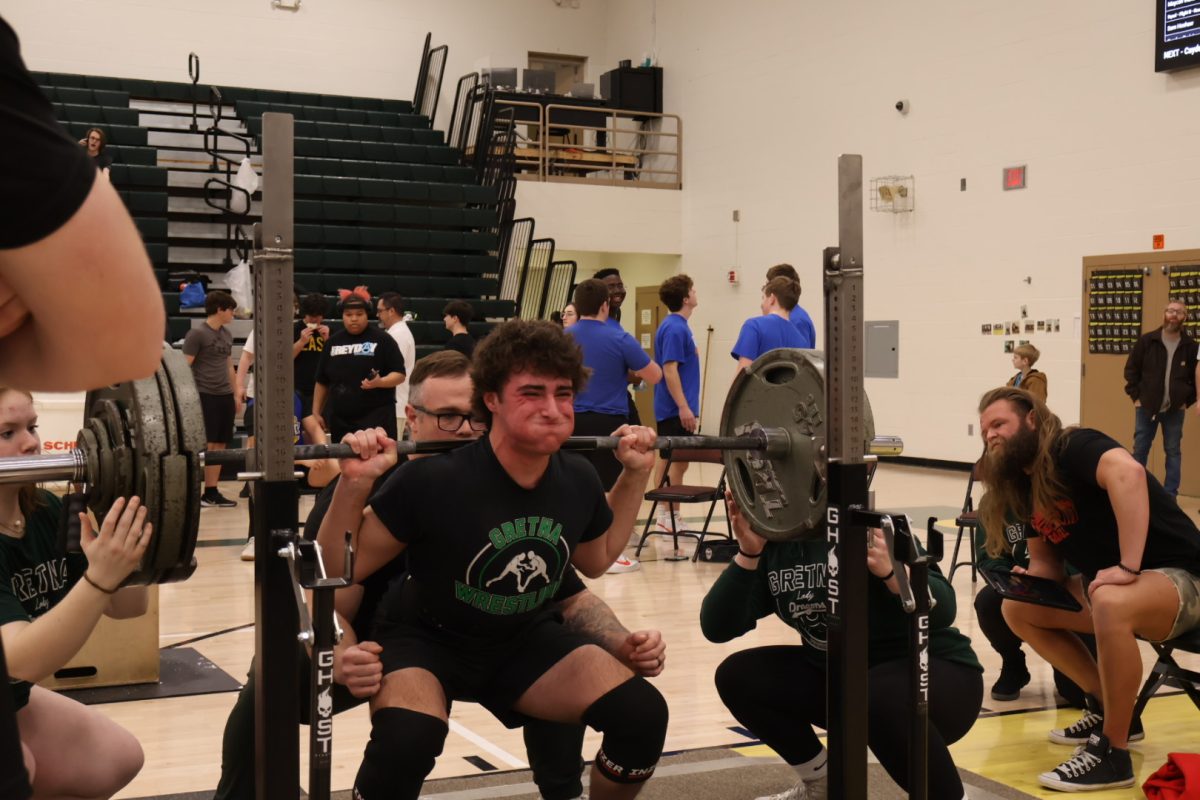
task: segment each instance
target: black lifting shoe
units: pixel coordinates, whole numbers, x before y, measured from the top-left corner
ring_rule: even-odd
[[[1052,771],[1038,775],[1039,784],[1049,788],[1068,792],[1091,791],[1132,786],[1135,782],[1129,750],[1112,748],[1103,733],[1093,733],[1085,745],[1077,749],[1072,757]]]
[[[1021,691],[1031,680],[1031,675],[1025,667],[1013,668],[1003,667],[999,677],[992,687],[990,693],[991,699],[999,701],[1011,701],[1019,699]]]

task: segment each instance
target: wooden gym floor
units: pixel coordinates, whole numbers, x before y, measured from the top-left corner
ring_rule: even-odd
[[[764,620],[757,630],[728,645],[709,644],[700,634],[697,623],[700,601],[724,565],[658,560],[647,557],[639,571],[588,581],[590,589],[605,599],[629,629],[659,628],[667,643],[667,669],[654,681],[669,701],[672,716],[665,749],[675,751],[723,745],[749,744],[717,697],[712,679],[715,667],[727,654],[750,646],[796,642],[795,634],[776,619]],[[246,500],[235,509],[205,509],[202,514],[199,568],[188,582],[163,586],[160,591],[160,644],[166,646],[208,635],[191,645],[239,681],[244,678],[253,652],[253,565],[239,560],[246,529]],[[131,798],[213,790],[218,780],[222,730],[235,694],[220,694],[108,704],[99,708],[139,737],[147,754],[144,770],[118,797]],[[998,703],[985,696],[984,712],[972,732],[952,749],[959,766],[1038,797],[1061,796],[1036,788],[1036,775],[1068,758],[1070,750],[1047,742],[1046,730],[1078,718],[1074,709],[1056,710],[1050,668],[1026,649],[1033,679],[1017,702]],[[432,778],[478,774],[484,764],[503,770],[526,766],[520,731],[508,731],[476,705],[457,703],[444,753],[438,760]],[[949,520],[962,502],[966,474],[883,464],[874,481],[877,508],[909,513],[918,529],[930,513]],[[1133,747],[1139,783],[1165,761],[1168,751],[1200,752],[1200,714],[1183,695],[1162,693],[1146,710],[1147,739]],[[370,727],[365,707],[335,717],[334,790],[351,786]],[[999,660],[975,625],[972,599],[975,591],[968,570],[960,569],[954,583],[958,599],[957,626],[971,637],[986,669],[985,686],[990,687],[998,672]],[[1097,799],[1143,797],[1137,788],[1093,794]],[[650,537],[658,556],[669,553],[669,539]],[[714,480],[716,467],[701,464],[700,479]],[[590,732],[584,753],[591,758],[599,739]],[[946,530],[947,562],[954,543],[953,528]],[[1200,501],[1182,498],[1185,509],[1195,514]],[[1144,645],[1143,660],[1147,668],[1154,660],[1152,651]],[[222,493],[235,497],[240,486],[224,484]],[[686,517],[704,519],[696,506],[685,510]],[[302,512],[306,514],[312,498],[303,499]],[[1200,659],[1191,658],[1190,667],[1200,669]],[[725,526],[718,509],[717,531]]]

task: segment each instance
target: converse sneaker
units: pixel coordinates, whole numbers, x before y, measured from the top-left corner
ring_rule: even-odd
[[[1088,739],[1086,744],[1076,750],[1072,757],[1052,771],[1038,775],[1039,784],[1060,791],[1092,791],[1104,789],[1129,787],[1136,783],[1128,750],[1110,747],[1108,740],[1102,733],[1093,733]]]
[[[237,507],[237,502],[222,496],[216,488],[206,490],[201,496],[201,507]]]
[[[810,800],[805,783],[801,781],[793,787],[783,792],[767,796],[761,796],[755,800]]]
[[[640,569],[640,563],[636,560],[623,555],[618,557],[610,567],[605,571],[610,574],[615,574],[631,572]]]
[[[1003,667],[997,680],[990,690],[991,699],[998,701],[1011,701],[1019,699],[1022,688],[1030,682],[1031,676],[1027,669],[1023,666],[1019,668]]]
[[[1095,733],[1101,733],[1103,729],[1103,715],[1097,712],[1089,696],[1087,700],[1088,704],[1083,715],[1078,721],[1063,729],[1052,729],[1049,734],[1049,739],[1054,743],[1073,745],[1082,745],[1089,741],[1090,736]],[[1146,738],[1140,717],[1132,720],[1127,741],[1133,742],[1140,741]]]

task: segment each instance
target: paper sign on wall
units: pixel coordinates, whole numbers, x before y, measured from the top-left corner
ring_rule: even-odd
[[[647,333],[643,333],[641,336],[641,347],[644,349],[651,349],[651,336]]]
[[[651,309],[641,309],[641,324],[646,325],[652,324],[652,316]]]

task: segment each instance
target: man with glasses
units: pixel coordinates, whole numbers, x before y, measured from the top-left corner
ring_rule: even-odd
[[[1126,393],[1133,401],[1135,409],[1134,458],[1144,467],[1158,427],[1162,427],[1165,458],[1165,476],[1162,487],[1173,496],[1177,496],[1181,474],[1181,446],[1185,409],[1197,402],[1197,342],[1183,329],[1188,314],[1186,305],[1180,300],[1172,299],[1165,308],[1162,326],[1142,336],[1131,351],[1125,366]]]

